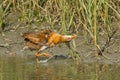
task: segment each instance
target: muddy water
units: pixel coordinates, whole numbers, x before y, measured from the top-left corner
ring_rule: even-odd
[[[95,63],[87,63],[83,62],[79,64],[75,64],[77,63],[72,61],[73,60],[64,59],[50,60],[49,62],[40,64],[36,64],[34,61],[34,57],[24,56],[25,57],[17,56],[12,56],[4,57],[6,56],[1,56],[0,59],[0,80],[119,80],[120,76],[120,65],[116,64],[106,64],[94,62]]]

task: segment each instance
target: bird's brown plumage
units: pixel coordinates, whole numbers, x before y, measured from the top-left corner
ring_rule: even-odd
[[[28,33],[24,33],[23,36],[24,37],[26,42],[25,45],[29,47],[28,48],[32,49],[37,50],[37,53],[35,54],[36,56],[36,62],[38,62],[38,56],[46,56],[50,57],[50,55],[46,54],[41,55],[43,54],[37,54],[40,52],[45,49],[49,47],[52,47],[59,43],[66,42],[68,42],[77,37],[76,35],[69,35],[63,36],[65,35],[60,35],[59,33],[52,31],[48,29],[44,29],[36,32]]]

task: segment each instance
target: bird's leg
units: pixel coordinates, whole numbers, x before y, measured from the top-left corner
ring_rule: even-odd
[[[51,59],[53,56],[49,54],[45,53],[41,53],[43,54],[40,54],[40,56],[44,56],[48,57],[48,59],[42,60],[39,61],[42,63],[44,63]]]
[[[35,54],[36,58],[36,63],[38,63],[39,62],[38,57],[38,53],[39,55],[38,50]]]
[[[41,53],[40,55],[37,51],[35,54],[36,58],[36,63],[40,62],[39,61],[38,58],[39,56],[43,56],[48,57],[49,60],[52,56],[52,55],[45,53]],[[47,62],[47,61],[46,60],[46,62]]]
[[[43,56],[48,57],[52,57],[52,55],[45,53],[40,53],[42,54],[38,54],[38,56]]]

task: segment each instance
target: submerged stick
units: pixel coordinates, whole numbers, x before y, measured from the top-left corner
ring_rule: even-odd
[[[104,56],[103,53],[109,45],[111,41],[112,38],[117,31],[117,30],[118,29],[114,30],[112,34],[108,37],[108,39],[104,45],[104,46],[100,48],[102,49],[97,48],[99,49],[98,54],[99,55]]]

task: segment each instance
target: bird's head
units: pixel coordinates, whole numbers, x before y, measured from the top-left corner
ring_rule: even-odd
[[[63,41],[66,42],[68,42],[77,37],[77,35],[64,35],[63,37]]]

